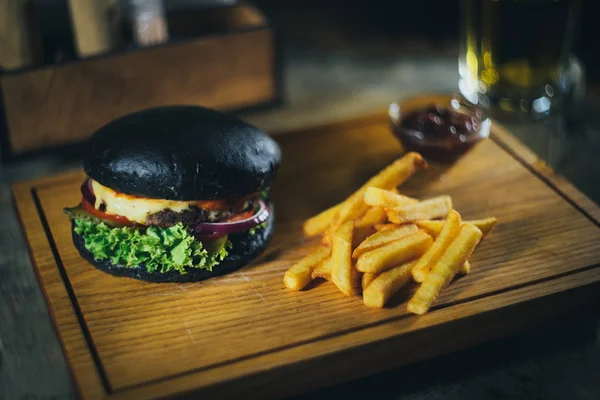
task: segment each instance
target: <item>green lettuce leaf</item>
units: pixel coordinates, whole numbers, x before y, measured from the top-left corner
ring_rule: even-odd
[[[137,267],[142,264],[150,272],[159,271],[163,273],[173,270],[186,274],[185,268],[197,268],[211,271],[216,266],[228,255],[227,249],[231,247],[231,242],[227,241],[214,252],[208,252],[200,241],[196,240],[181,223],[168,228],[150,227],[143,231],[130,227],[109,227],[104,223],[81,219],[75,219],[75,232],[82,236],[86,249],[91,252],[94,258],[99,261],[110,259],[112,263],[127,267]]]
[[[266,221],[261,224],[249,229],[249,231],[248,231],[250,236],[254,236],[257,232],[258,231],[266,228],[267,224],[267,221]]]
[[[259,195],[260,199],[264,201],[264,202],[268,202],[270,195],[270,188],[268,187],[261,191]]]

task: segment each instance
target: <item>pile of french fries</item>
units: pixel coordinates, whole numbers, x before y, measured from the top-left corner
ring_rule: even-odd
[[[365,305],[381,309],[401,288],[413,281],[420,285],[406,306],[409,311],[421,315],[427,312],[443,289],[459,274],[468,274],[471,269],[469,258],[483,237],[490,233],[497,224],[495,217],[463,222],[459,213],[453,209],[451,196],[441,196],[420,200],[400,194],[397,188],[419,170],[428,166],[420,154],[411,152],[391,164],[369,180],[359,189],[344,201],[305,221],[303,228],[305,237],[322,236],[319,247],[290,268],[284,275],[284,283],[288,289],[297,291],[302,290],[314,279],[324,279],[333,283],[344,295],[351,296],[362,294]]]

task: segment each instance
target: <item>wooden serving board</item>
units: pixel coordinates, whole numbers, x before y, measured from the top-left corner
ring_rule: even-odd
[[[301,221],[346,197],[366,180],[402,153],[401,147],[389,132],[384,114],[277,137],[283,152],[283,164],[273,189],[277,214],[276,237],[263,255],[252,264],[230,275],[192,284],[152,284],[103,274],[81,259],[71,242],[70,225],[61,208],[78,203],[82,171],[16,185],[13,191],[38,276],[77,388],[84,399],[156,398],[199,391],[199,395],[225,397],[291,395],[446,353],[518,332],[571,309],[597,300],[600,281],[600,208],[551,171],[511,135],[496,125],[491,136],[450,167],[432,166],[403,185],[402,192],[422,198],[448,192],[465,220],[496,215],[501,221],[495,231],[483,241],[471,259],[473,271],[447,288],[429,313],[419,318],[406,312],[405,304],[412,289],[401,292],[386,309],[365,308],[360,297],[346,298],[331,284],[323,283],[301,292],[288,292],[282,282],[284,271],[316,244],[301,237]]]

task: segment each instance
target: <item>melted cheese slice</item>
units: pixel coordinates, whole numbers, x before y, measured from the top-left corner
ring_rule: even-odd
[[[195,202],[145,198],[117,192],[100,184],[96,181],[92,179],[92,187],[96,200],[94,206],[98,210],[103,203],[105,205],[107,213],[119,215],[125,217],[133,222],[145,224],[148,215],[157,213],[165,209],[169,209],[177,212],[181,212],[188,209]]]

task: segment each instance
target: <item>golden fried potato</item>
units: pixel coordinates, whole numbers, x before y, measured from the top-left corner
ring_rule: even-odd
[[[409,204],[414,204],[419,202],[418,200],[410,197],[395,193],[392,191],[381,189],[374,187],[368,187],[366,191],[364,196],[364,200],[365,204],[375,207],[389,208],[394,207],[398,207]]]
[[[471,271],[471,266],[469,262],[470,261],[465,261],[465,262],[461,267],[458,273],[458,274],[462,275],[466,275],[470,273]]]
[[[335,225],[329,225],[325,232],[323,234],[321,240],[321,244],[330,248],[333,242],[333,234],[335,233],[335,229],[337,229],[338,228],[333,226]],[[336,228],[334,229],[331,228]]]
[[[370,273],[363,273],[362,277],[361,288],[362,286],[363,293],[368,286],[377,276],[376,274]]]
[[[482,233],[478,228],[471,224],[463,224],[459,233],[428,274],[423,282],[415,294],[408,303],[407,308],[409,312],[421,315],[427,312],[440,293],[441,289],[448,285],[468,259],[482,238]]]
[[[387,218],[386,212],[382,208],[374,207],[370,207],[362,217],[356,223],[356,227],[358,228],[367,226],[372,227],[376,224],[383,223]]]
[[[352,257],[356,259],[361,255],[376,248],[396,240],[398,240],[412,234],[416,233],[418,230],[417,226],[413,224],[409,224],[400,226],[397,228],[377,232],[369,236],[360,243],[353,251]]]
[[[343,202],[339,212],[331,223],[329,230],[334,231],[338,226],[347,221],[359,219],[367,211],[368,207],[364,202],[364,196],[367,188],[372,187],[390,190],[398,186],[412,176],[418,170],[428,166],[422,156],[418,153],[410,152],[386,167],[376,175],[369,179],[366,183]]]
[[[404,238],[398,240],[387,244],[363,254],[357,260],[356,267],[360,272],[380,273],[406,261],[421,256],[431,245],[433,241],[431,236],[422,231],[417,232]]]
[[[313,270],[311,275],[312,279],[322,278],[326,280],[331,281],[331,255],[319,263]]]
[[[355,229],[353,239],[353,248],[357,246],[363,239],[375,232],[373,225],[383,222],[388,218],[384,210],[380,208],[369,207],[365,213],[359,219],[355,221]],[[335,226],[331,225],[326,231],[323,236],[321,242],[325,246],[331,246],[333,239],[333,234],[335,230],[331,230]]]
[[[463,221],[463,223],[469,223],[475,226],[482,231],[484,237],[488,235],[494,229],[498,222],[498,219],[494,217],[487,218],[467,221]],[[441,230],[444,222],[443,220],[421,220],[414,223],[419,227],[423,229],[432,235],[437,236]]]
[[[413,279],[417,282],[423,282],[428,272],[442,255],[458,234],[461,228],[461,215],[453,209],[448,215],[439,234],[432,245],[421,257],[415,265],[412,271]]]
[[[375,224],[374,226],[375,230],[379,231],[383,231],[387,230],[396,229],[402,226],[402,224],[382,223],[384,224]]]
[[[311,280],[313,271],[318,264],[331,255],[331,249],[320,246],[315,250],[302,259],[297,263],[287,270],[284,276],[284,283],[286,287],[292,290],[298,291],[304,288]]]
[[[303,225],[303,232],[306,237],[312,237],[320,234],[325,231],[340,209],[342,204],[341,203],[331,207],[315,216],[306,220]]]
[[[440,232],[444,223],[444,220],[419,220],[414,222],[418,227],[424,230],[428,233],[433,236],[437,236]]]
[[[376,207],[371,207],[365,214],[362,218],[355,223],[355,229],[353,239],[353,249],[357,246],[366,238],[374,233],[375,233],[374,225],[382,222],[386,220],[387,218],[385,211],[383,209]]]
[[[428,199],[415,204],[412,204],[400,207],[390,208],[386,209],[389,220],[393,223],[399,224],[418,221],[419,220],[439,218],[445,217],[452,209],[452,201],[450,196],[445,196],[445,195]]]
[[[411,270],[416,262],[413,261],[393,268],[383,272],[374,279],[363,291],[363,301],[366,306],[376,308],[382,308],[389,299],[411,280]]]
[[[351,256],[354,225],[354,221],[348,221],[341,225],[336,231],[333,236],[331,259],[331,277],[332,281],[342,293],[348,296],[356,294],[356,286],[355,282],[356,278],[353,269]]]

